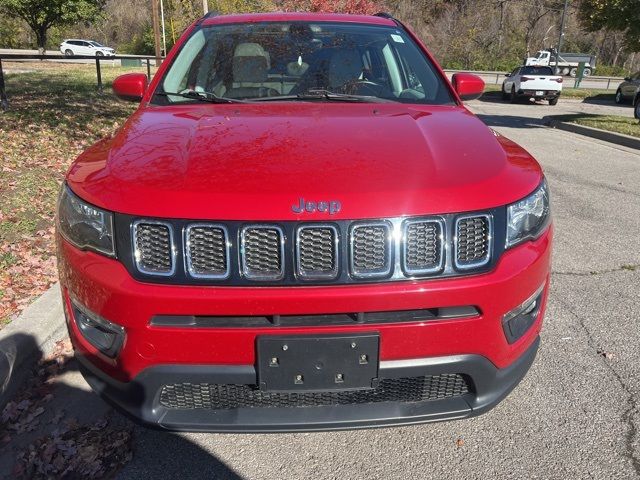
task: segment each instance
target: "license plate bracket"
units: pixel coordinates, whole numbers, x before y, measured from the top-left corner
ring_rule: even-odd
[[[536,95],[538,96],[542,96],[546,93],[543,91],[536,91]]]
[[[286,392],[373,389],[377,381],[379,364],[379,334],[360,334],[358,335],[290,336],[261,336],[257,338],[257,370],[259,386],[262,391]]]

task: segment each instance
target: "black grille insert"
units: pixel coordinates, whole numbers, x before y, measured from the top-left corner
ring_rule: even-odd
[[[298,230],[297,239],[297,275],[305,279],[331,279],[336,277],[338,273],[338,236],[336,228],[332,226],[303,226]]]
[[[248,278],[255,280],[274,280],[281,279],[284,275],[283,255],[284,257],[283,232],[279,227],[267,226],[253,226],[242,229],[241,240],[243,274]]]
[[[435,272],[440,270],[444,267],[443,248],[443,222],[438,220],[426,221],[412,220],[405,223],[404,240],[404,269],[407,274],[421,274]]]
[[[455,257],[456,267],[461,268],[471,268],[483,265],[489,262],[491,238],[491,227],[490,218],[486,215],[478,215],[459,218],[456,222],[456,230],[455,247],[456,253]]]
[[[137,267],[141,272],[152,275],[172,275],[175,267],[172,234],[172,229],[168,224],[144,222],[138,222],[133,225],[134,247],[134,256]]]
[[[197,278],[226,278],[229,272],[228,245],[228,237],[225,227],[214,225],[194,225],[187,228],[185,235],[187,266],[190,275]]]
[[[351,273],[356,277],[364,278],[371,277],[383,277],[389,275],[391,271],[391,226],[385,223],[377,223],[375,224],[369,224],[357,225],[352,228],[350,237],[351,245]]]
[[[415,402],[444,399],[461,396],[473,391],[470,382],[465,376],[457,374],[442,374],[438,375],[380,380],[376,388],[363,390],[283,393],[284,392],[263,392],[251,385],[213,384],[203,383],[197,384],[185,383],[166,385],[162,388],[159,401],[162,406],[170,409],[191,410],[195,409],[226,410],[241,408],[266,408],[313,407],[390,402]]]

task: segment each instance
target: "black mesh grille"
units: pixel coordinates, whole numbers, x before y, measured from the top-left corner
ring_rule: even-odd
[[[283,272],[282,245],[282,236],[281,231],[275,228],[265,227],[250,227],[244,230],[243,239],[243,271],[246,276],[252,278],[277,278],[281,276]]]
[[[385,274],[389,272],[391,267],[390,262],[390,250],[389,227],[386,225],[365,225],[354,227],[352,231],[352,263],[353,273],[358,275],[379,274]]]
[[[216,276],[221,277],[226,275],[227,271],[227,240],[225,231],[222,227],[208,226],[196,226],[188,229],[187,234],[187,243],[190,274],[198,276]]]
[[[145,273],[158,274],[168,274],[173,270],[173,266],[171,233],[169,227],[161,224],[139,223],[135,229],[135,248],[136,262],[139,269]]]
[[[307,227],[299,231],[298,238],[299,271],[297,273],[304,277],[315,277],[319,276],[328,277],[335,277],[337,273],[336,231],[332,228],[326,227]]]
[[[463,266],[481,263],[488,259],[489,251],[489,221],[487,217],[482,216],[458,219],[456,230],[457,239],[456,258],[457,264]]]
[[[431,221],[427,222],[412,223],[407,226],[405,236],[405,268],[410,272],[418,272],[428,270],[437,269],[441,263],[441,236],[442,232],[440,223]]]
[[[186,383],[166,385],[161,389],[160,404],[171,409],[200,409],[223,410],[242,408],[269,407],[311,407],[388,402],[415,402],[448,398],[460,396],[470,392],[470,387],[465,377],[457,374],[443,374],[441,375],[381,380],[375,389],[347,391],[305,392],[284,393],[278,392],[263,392],[253,386],[245,385],[209,384],[205,383],[197,384]]]

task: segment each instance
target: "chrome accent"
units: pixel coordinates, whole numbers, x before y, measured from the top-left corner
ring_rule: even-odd
[[[432,218],[426,217],[424,218],[414,218],[408,219],[403,222],[402,229],[401,247],[402,251],[402,269],[407,276],[416,276],[425,275],[442,271],[445,265],[445,259],[446,255],[445,246],[447,239],[446,234],[445,221],[441,218]],[[407,247],[408,249],[407,233],[410,226],[417,224],[437,224],[440,230],[438,238],[439,244],[439,261],[437,265],[433,267],[424,269],[412,269],[407,264]]]
[[[229,278],[230,274],[230,255],[231,243],[228,230],[225,225],[213,223],[193,223],[195,224],[190,224],[183,229],[183,235],[185,263],[185,269],[191,277],[198,279],[216,279],[223,280]],[[203,274],[195,272],[192,263],[189,236],[190,231],[195,228],[209,228],[222,230],[225,244],[226,268],[225,272],[222,274]]]
[[[491,215],[487,214],[469,214],[456,217],[453,227],[453,249],[452,256],[454,265],[457,270],[469,270],[483,266],[489,263],[492,255],[493,241],[493,219]],[[483,218],[487,220],[487,252],[485,256],[482,260],[469,263],[460,263],[458,260],[458,226],[461,220]]]
[[[296,275],[304,280],[334,279],[338,277],[339,273],[340,258],[339,257],[339,249],[340,235],[338,230],[334,225],[318,223],[319,224],[304,224],[296,228],[296,272],[295,270]],[[334,267],[331,272],[305,271],[302,266],[302,259],[300,247],[301,233],[306,230],[316,230],[319,229],[328,229],[332,230],[334,237],[333,253],[334,259]]]
[[[174,231],[173,227],[170,223],[161,221],[140,219],[133,222],[131,226],[132,250],[133,258],[136,268],[142,273],[148,275],[166,277],[174,276],[176,269],[176,260],[177,252],[174,237]],[[140,252],[137,247],[137,235],[138,227],[143,224],[150,225],[159,225],[168,228],[169,233],[171,262],[171,267],[170,271],[162,272],[146,269],[140,265]]]
[[[285,236],[282,228],[276,225],[262,224],[251,224],[243,227],[240,232],[240,242],[239,249],[241,272],[244,277],[251,280],[262,281],[276,281],[284,278],[285,268],[285,255],[284,250]],[[266,274],[251,272],[246,260],[245,242],[247,233],[250,230],[274,230],[278,232],[280,243],[279,254],[280,252],[280,259],[279,272],[272,274]]]
[[[366,279],[387,277],[391,274],[394,264],[394,248],[397,242],[394,242],[394,229],[391,223],[384,221],[378,221],[376,222],[357,222],[350,226],[349,231],[349,259],[350,275],[354,278]],[[361,228],[382,227],[386,230],[385,250],[387,258],[387,266],[383,269],[358,269],[354,263],[355,255],[354,248],[355,232]]]

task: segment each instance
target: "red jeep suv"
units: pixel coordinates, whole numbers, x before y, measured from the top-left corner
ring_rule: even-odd
[[[489,129],[460,102],[481,95],[484,82],[471,74],[456,74],[450,83],[420,40],[405,25],[385,14],[373,16],[277,13],[203,17],[187,30],[148,85],[145,75],[130,74],[117,78],[112,88],[119,97],[141,102],[138,109],[112,138],[104,139],[85,151],[71,166],[60,195],[57,224],[58,260],[67,324],[84,376],[95,391],[135,419],[170,430],[259,432],[338,429],[408,424],[473,416],[491,409],[517,385],[535,359],[549,286],[552,233],[548,188],[539,164],[521,147]]]

